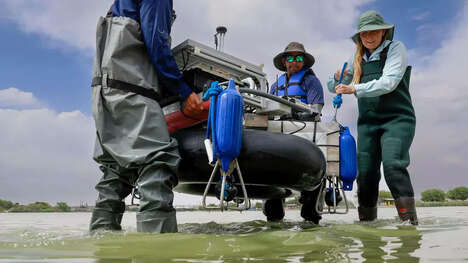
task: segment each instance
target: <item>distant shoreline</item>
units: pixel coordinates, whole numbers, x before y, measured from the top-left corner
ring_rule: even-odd
[[[464,206],[468,206],[468,200],[463,201],[456,201],[434,202],[428,202],[416,201],[416,207],[449,207]],[[70,211],[28,211],[22,210],[24,211],[15,211],[1,210],[0,208],[0,213],[57,213],[84,212],[88,213],[92,211],[94,207],[90,206],[88,207],[71,207]],[[176,208],[176,211],[180,212],[193,211],[208,211],[208,210],[196,208]],[[137,207],[127,207],[126,212],[136,212],[138,211]],[[391,205],[380,205],[377,207],[381,208],[390,207],[395,207]],[[300,207],[290,207],[288,208],[284,208],[289,210],[300,209]],[[260,210],[262,209],[252,209],[252,211]],[[352,204],[350,208],[356,208]]]

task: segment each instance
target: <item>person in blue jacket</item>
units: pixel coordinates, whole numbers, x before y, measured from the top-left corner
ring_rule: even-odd
[[[112,230],[120,230],[122,217],[125,209],[124,199],[131,194],[134,187],[138,188],[140,196],[140,204],[137,216],[137,231],[162,233],[169,232],[177,232],[177,223],[173,200],[173,189],[178,183],[176,172],[180,160],[177,141],[170,137],[161,107],[167,102],[167,98],[177,96],[179,100],[184,102],[186,114],[195,114],[201,112],[203,108],[200,99],[183,80],[170,48],[170,33],[175,17],[172,0],[116,0],[107,16],[99,18],[96,36],[96,55],[94,60],[92,88],[92,108],[97,132],[94,155],[94,159],[99,163],[103,176],[95,187],[99,194],[91,219],[90,231],[101,229]]]
[[[311,105],[320,114],[324,104],[324,98],[322,85],[314,73],[311,68],[315,61],[314,57],[305,50],[303,44],[296,42],[292,42],[287,45],[284,51],[275,56],[273,60],[274,65],[279,71],[285,71],[271,87],[270,93],[277,96],[298,100],[303,103]],[[312,191],[303,191],[299,200],[302,204],[301,211],[301,215],[306,221],[310,221],[318,224],[321,218],[316,209],[316,204],[318,199],[319,189]],[[283,219],[284,215],[283,199],[269,199],[264,202],[263,208],[263,212],[266,216],[268,221],[278,221]]]
[[[339,94],[353,94],[357,97],[359,113],[357,126],[358,130],[358,175],[357,180],[359,205],[358,210],[360,221],[370,221],[377,218],[377,204],[379,189],[379,182],[381,178],[380,168],[382,163],[385,179],[394,198],[398,214],[402,221],[408,221],[412,224],[418,224],[413,189],[407,168],[410,162],[409,151],[415,132],[416,119],[409,89],[411,68],[408,64],[407,52],[403,42],[393,40],[394,30],[394,25],[385,23],[383,17],[375,11],[371,10],[364,13],[359,17],[357,31],[352,38],[356,45],[356,52],[348,61],[348,65],[345,70],[342,84],[337,85],[339,71],[330,77],[328,84],[328,89]]]

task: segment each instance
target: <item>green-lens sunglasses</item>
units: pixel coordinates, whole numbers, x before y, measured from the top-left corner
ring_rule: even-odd
[[[302,62],[304,61],[304,57],[303,55],[291,56],[293,55],[288,55],[284,58],[286,58],[286,61],[290,63],[294,61],[295,59],[296,61],[297,62]]]

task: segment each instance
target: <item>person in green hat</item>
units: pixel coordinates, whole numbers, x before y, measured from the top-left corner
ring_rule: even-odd
[[[393,40],[394,30],[394,25],[386,24],[382,16],[375,11],[367,11],[360,16],[358,22],[358,31],[351,37],[356,45],[356,52],[348,61],[348,65],[344,73],[342,84],[336,85],[340,71],[331,76],[327,84],[329,90],[338,94],[354,94],[358,100],[359,115],[358,120],[358,175],[357,179],[359,204],[358,211],[360,221],[370,221],[377,218],[377,202],[379,190],[379,182],[381,178],[380,167],[382,162],[385,179],[395,200],[396,207],[401,220],[410,222],[415,225],[418,223],[415,206],[414,193],[409,174],[407,168],[410,162],[409,151],[415,132],[415,126],[416,120],[409,89],[411,66],[408,66],[406,49],[403,43]]]

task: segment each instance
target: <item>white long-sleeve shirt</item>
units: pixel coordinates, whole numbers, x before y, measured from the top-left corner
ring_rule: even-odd
[[[374,61],[380,59],[380,54],[386,46],[390,45],[387,55],[387,59],[384,67],[382,76],[378,79],[370,81],[366,83],[354,84],[356,91],[356,97],[377,97],[392,92],[397,87],[404,75],[408,64],[406,47],[399,41],[392,41],[386,40],[383,44],[378,47],[368,58],[366,54],[363,57],[363,61]],[[349,58],[347,68],[348,74],[343,78],[342,83],[345,84],[350,84],[352,80],[354,71],[353,63],[354,59],[354,54]],[[337,83],[334,78],[334,73],[329,78],[327,85],[330,92],[335,93],[335,87]]]

